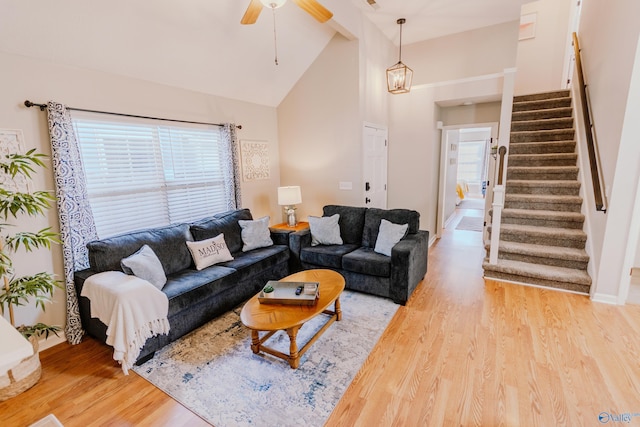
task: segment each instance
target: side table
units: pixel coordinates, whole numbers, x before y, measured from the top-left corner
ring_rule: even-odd
[[[307,229],[309,229],[309,224],[308,222],[300,221],[294,227],[290,227],[287,223],[282,223],[271,226],[269,227],[272,229],[280,231],[284,231],[295,232]]]

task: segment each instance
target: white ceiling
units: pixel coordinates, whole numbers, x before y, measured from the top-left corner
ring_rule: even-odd
[[[397,45],[399,41],[399,26],[396,22],[398,18],[405,18],[406,22],[402,28],[403,45],[511,21],[519,19],[522,5],[533,0],[375,0],[379,8],[375,9],[368,5],[367,0],[350,0],[358,7],[365,12],[366,17],[370,20],[391,40]]]
[[[334,35],[336,30],[330,23],[320,24],[291,2],[276,10],[277,45],[279,65],[274,64],[274,30],[272,12],[265,8],[255,25],[243,26],[239,22],[249,2],[244,0],[158,0],[151,2],[136,0],[113,0],[106,2],[79,0],[0,0],[0,51],[32,57],[72,66],[108,72],[230,98],[276,107]],[[399,30],[396,19],[402,17],[408,19],[403,28],[403,45],[444,35],[518,19],[522,0],[376,0],[381,8],[374,10],[363,0],[350,0],[349,8],[359,9],[397,45]],[[336,14],[335,20],[348,4],[343,0],[320,0],[324,5]]]

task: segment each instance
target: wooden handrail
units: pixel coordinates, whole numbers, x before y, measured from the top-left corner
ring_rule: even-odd
[[[499,158],[498,179],[498,185],[502,185],[503,181],[504,162],[504,158],[507,151],[507,148],[504,146],[500,146],[498,152]]]
[[[573,42],[580,94],[583,116],[589,160],[595,200],[596,210],[606,212],[606,208],[602,190],[602,179],[598,165],[598,155],[596,149],[593,124],[591,118],[583,71],[579,44],[576,32],[573,32]]]

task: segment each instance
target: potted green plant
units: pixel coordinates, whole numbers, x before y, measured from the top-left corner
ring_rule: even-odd
[[[0,400],[4,400],[29,388],[40,379],[40,366],[38,352],[38,338],[42,336],[48,337],[51,332],[57,335],[62,328],[41,323],[15,326],[14,307],[25,305],[32,301],[44,311],[46,303],[51,300],[54,290],[61,287],[52,273],[42,272],[33,275],[19,276],[15,274],[12,258],[19,249],[29,252],[41,248],[50,249],[52,243],[59,243],[57,233],[52,232],[50,228],[45,228],[36,232],[26,231],[12,231],[16,227],[8,222],[23,215],[34,216],[44,215],[51,206],[51,202],[55,200],[53,194],[47,191],[39,191],[29,192],[26,183],[35,172],[35,168],[45,167],[43,160],[47,157],[33,149],[24,154],[16,153],[5,154],[0,160],[0,172],[4,173],[4,180],[0,188],[0,279],[0,306],[3,316],[8,309],[10,323],[34,346],[34,355],[22,361],[23,366],[14,367],[14,373],[7,373],[11,381],[7,387],[0,388]]]

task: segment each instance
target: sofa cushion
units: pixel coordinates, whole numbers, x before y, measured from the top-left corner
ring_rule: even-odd
[[[342,245],[322,245],[302,248],[300,255],[300,259],[302,262],[331,268],[342,268],[342,256],[358,248],[358,245],[350,244],[344,244]]]
[[[408,228],[408,224],[394,224],[382,218],[380,225],[379,232],[375,244],[374,251],[387,256],[391,256],[391,252],[394,245],[400,241],[406,234]]]
[[[216,265],[204,269],[200,271],[193,269],[187,269],[169,276],[166,284],[162,291],[166,294],[169,300],[169,317],[202,301],[209,299],[235,285],[238,281],[235,275],[236,270],[231,268]]]
[[[323,209],[323,216],[331,216],[338,213],[340,217],[339,223],[340,227],[340,233],[343,243],[360,245],[362,242],[362,232],[365,221],[365,213],[368,208],[336,205],[326,205]]]
[[[161,291],[167,280],[161,262],[151,248],[147,245],[143,245],[140,249],[132,255],[121,260],[121,267],[124,272],[129,275],[133,275],[137,277],[145,280],[151,283]]]
[[[174,224],[168,226],[135,231],[101,240],[91,242],[87,244],[90,267],[96,272],[113,271],[121,271],[121,260],[133,254],[146,244],[153,250],[162,264],[165,274],[169,275],[188,268],[192,265],[191,255],[186,245],[186,241],[193,241],[188,224]]]
[[[186,242],[188,248],[192,255],[193,260],[197,270],[201,270],[212,265],[231,260],[233,259],[227,246],[225,240],[224,235],[222,233],[213,238],[194,242]]]
[[[242,252],[250,251],[254,249],[271,246],[274,245],[269,228],[269,222],[270,218],[268,215],[257,220],[239,220],[238,222],[241,228],[241,238],[243,243]]]
[[[220,213],[208,218],[203,219],[190,224],[191,232],[195,240],[203,240],[211,238],[223,233],[228,247],[232,255],[242,251],[242,245],[241,228],[238,222],[240,220],[253,220],[250,209],[239,209]]]
[[[262,275],[266,271],[278,263],[285,262],[289,259],[290,253],[288,247],[283,245],[273,245],[268,247],[260,248],[247,252],[238,253],[235,257],[234,260],[220,264],[222,266],[235,269],[237,270],[237,280],[242,281],[253,276]],[[280,279],[280,277],[274,278],[271,277],[267,280],[276,279]]]
[[[353,272],[373,276],[386,277],[390,277],[391,271],[391,258],[376,252],[370,248],[359,248],[345,255],[342,259],[342,269]]]
[[[376,243],[377,238],[379,231],[381,220],[384,219],[395,224],[408,224],[407,234],[414,234],[418,232],[419,228],[419,221],[420,215],[417,211],[404,209],[396,209],[386,210],[375,208],[370,208],[366,210],[362,239],[362,247],[374,248]]]
[[[309,216],[308,218],[311,236],[311,246],[324,245],[339,245],[344,244],[340,234],[339,218],[340,214],[333,214],[335,215],[321,217]]]

